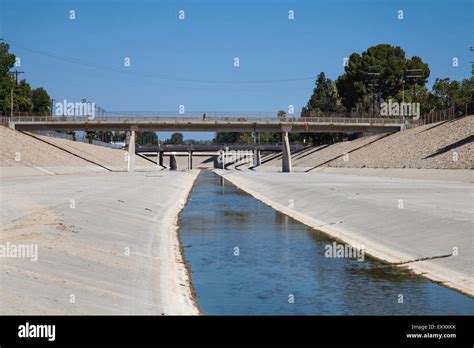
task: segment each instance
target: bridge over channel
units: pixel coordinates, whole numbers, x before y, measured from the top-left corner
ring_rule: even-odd
[[[140,145],[135,147],[135,153],[141,156],[156,156],[158,165],[165,167],[164,162],[164,157],[169,155],[170,168],[174,168],[172,164],[177,161],[171,157],[180,156],[188,156],[187,169],[193,169],[193,156],[202,156],[206,157],[213,156],[215,159],[215,166],[224,169],[227,163],[233,159],[240,159],[244,158],[248,160],[253,160],[253,166],[259,166],[261,163],[261,156],[262,152],[281,152],[282,148],[282,144],[218,144],[196,145],[192,144],[188,145],[184,144],[180,145],[164,144],[166,145]],[[294,144],[290,146],[290,152],[293,153],[309,147],[308,145]]]
[[[219,132],[282,132],[282,141],[281,148],[283,160],[282,172],[291,172],[291,152],[288,135],[289,132],[298,133],[327,133],[331,132],[342,133],[393,133],[415,125],[416,121],[399,118],[365,118],[343,117],[311,117],[305,118],[301,117],[289,118],[267,117],[225,117],[213,116],[204,118],[194,117],[169,117],[165,116],[155,117],[104,117],[98,118],[82,117],[21,116],[8,118],[8,123],[11,128],[23,131],[118,131],[129,131],[129,170],[134,171],[135,141],[135,132],[154,131]]]

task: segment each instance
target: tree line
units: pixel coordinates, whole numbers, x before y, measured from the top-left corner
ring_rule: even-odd
[[[430,91],[426,85],[430,74],[430,66],[419,57],[415,56],[408,58],[402,48],[385,44],[381,44],[369,48],[361,54],[353,52],[344,64],[344,72],[336,80],[332,80],[326,76],[324,72],[320,72],[316,79],[312,93],[306,105],[301,109],[301,117],[324,117],[335,113],[339,115],[352,116],[362,115],[366,117],[379,114],[381,103],[390,101],[401,103],[419,103],[421,114],[452,107],[459,108],[460,115],[465,105],[474,102],[474,77],[460,81],[452,80],[448,78],[437,78]],[[290,134],[290,140],[294,142],[303,142],[311,140],[314,145],[336,142],[342,138],[343,134],[319,134]],[[242,143],[255,142],[256,137],[249,133],[217,133],[214,139],[215,143]],[[260,134],[260,142],[276,143],[280,142],[280,134]],[[285,118],[286,113],[280,109],[277,116]]]
[[[9,53],[9,45],[3,41],[0,44],[0,110],[2,115],[9,115],[13,108],[13,112],[22,112],[51,113],[51,99],[47,92],[44,88],[33,88],[27,83],[25,79],[21,79],[17,84],[17,77],[10,70],[15,67],[19,68],[18,61],[14,54]]]
[[[334,113],[349,115],[378,115],[382,102],[419,103],[421,114],[452,107],[459,108],[461,113],[464,105],[474,102],[474,77],[459,81],[437,77],[430,91],[426,85],[430,74],[430,68],[419,56],[407,57],[404,50],[400,47],[387,44],[381,44],[369,48],[360,54],[353,52],[344,64],[344,73],[334,80],[327,77],[324,72],[320,72],[316,79],[312,93],[307,103],[301,110],[301,117],[312,117],[325,116]],[[11,69],[18,66],[16,56],[9,52],[9,45],[3,41],[0,45],[0,110],[3,115],[8,115],[11,111],[18,112],[51,113],[52,101],[45,88],[31,88],[24,78],[18,82]],[[281,133],[217,133],[212,142],[217,143],[277,143],[281,141]],[[343,134],[322,134],[290,134],[290,141],[303,143],[311,141],[314,145],[339,141]],[[125,139],[125,133],[99,132],[88,132],[89,141],[98,138],[104,141],[121,141]],[[137,135],[137,143],[142,144],[158,144],[158,139],[155,132],[142,132]],[[165,144],[184,144],[182,133],[174,133],[170,138],[165,140]],[[288,115],[281,109],[276,115],[284,120]]]

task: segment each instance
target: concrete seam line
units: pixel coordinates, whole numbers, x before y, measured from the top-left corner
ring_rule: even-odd
[[[49,142],[43,139],[41,139],[29,133],[22,131],[18,131],[21,132],[23,134],[27,135],[36,139],[47,144],[52,146],[65,152],[81,159],[86,161],[103,168],[107,170],[112,172],[113,170],[106,167],[100,164],[88,159],[74,153]]]

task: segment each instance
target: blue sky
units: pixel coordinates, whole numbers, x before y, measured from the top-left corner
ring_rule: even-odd
[[[471,0],[361,0],[287,1],[253,0],[133,1],[53,0],[0,0],[0,37],[11,43],[11,51],[21,58],[23,75],[33,87],[44,86],[54,99],[76,101],[86,98],[109,110],[134,110],[177,111],[179,105],[185,105],[187,111],[230,111],[275,112],[280,109],[287,110],[290,103],[299,112],[310,96],[314,83],[314,76],[323,71],[333,79],[343,72],[343,58],[377,44],[384,43],[401,46],[409,56],[420,55],[431,68],[430,85],[437,76],[461,79],[471,76],[469,61],[474,59],[468,48],[473,44],[473,6]],[[233,67],[234,56],[240,58],[240,68]],[[76,20],[69,20],[69,10],[76,11]],[[404,10],[404,20],[397,19],[397,10]],[[459,58],[459,67],[452,67],[452,57]],[[294,10],[295,20],[288,20],[288,10]],[[124,57],[130,57],[131,67],[124,67]],[[186,18],[179,21],[178,10],[184,10]]]

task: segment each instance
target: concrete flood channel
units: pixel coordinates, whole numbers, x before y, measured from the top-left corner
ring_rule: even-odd
[[[354,258],[325,258],[325,246],[334,242],[330,237],[274,210],[210,171],[202,171],[196,180],[188,201],[179,218],[179,234],[185,257],[189,267],[197,302],[203,314],[220,315],[392,315],[429,315],[472,314],[474,310],[474,299],[398,268],[365,256],[362,262]]]

